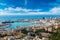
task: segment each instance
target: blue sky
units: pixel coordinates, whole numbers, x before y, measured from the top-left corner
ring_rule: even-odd
[[[60,0],[0,0],[0,15],[42,15],[40,14],[44,15],[47,14],[48,15],[52,14],[56,15],[60,14]]]

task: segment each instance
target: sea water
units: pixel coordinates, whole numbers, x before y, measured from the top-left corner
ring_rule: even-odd
[[[7,15],[3,16],[0,16],[0,20],[18,20],[29,19],[37,19],[45,17],[45,18],[49,18],[49,17],[53,18],[57,17],[56,18],[60,17],[60,15],[13,15],[7,16],[9,15],[5,16]]]
[[[8,16],[4,15],[6,16],[0,16],[0,21],[6,20],[4,21],[11,20],[15,20],[19,21],[17,20],[29,19],[39,19],[44,17],[49,18],[49,17],[53,18],[57,17],[55,18],[59,18],[60,16],[60,15],[13,15],[15,16],[12,15]],[[15,23],[11,23],[11,26],[10,24],[9,29],[13,29],[19,26],[20,28],[20,26],[25,27],[29,27],[33,24],[29,22],[13,22]]]

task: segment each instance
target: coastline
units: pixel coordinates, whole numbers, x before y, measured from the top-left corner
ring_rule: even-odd
[[[10,24],[10,26],[7,28],[8,30],[5,29],[5,30],[3,29],[0,32],[1,38],[4,39],[5,37],[9,39],[10,37],[13,37],[14,39],[26,39],[26,37],[30,36],[29,38],[31,38],[32,37],[33,40],[37,35],[39,39],[38,40],[41,38],[40,36],[42,35],[42,36],[45,36],[45,37],[42,37],[43,38],[47,37],[47,40],[49,36],[46,35],[51,35],[51,33],[53,33],[54,32],[55,33],[56,31],[52,31],[53,28],[55,28],[56,29],[59,28],[60,26],[57,25],[60,25],[60,18],[42,18],[42,19],[35,19],[33,20],[31,19],[31,20],[30,19],[25,19],[25,20],[17,20],[17,21],[14,20],[14,21],[13,20],[11,21],[9,20],[9,21],[3,21],[3,23],[1,22],[3,24]],[[32,25],[28,23],[32,23]],[[30,25],[29,27],[28,25]],[[40,36],[38,34],[40,34]],[[34,37],[33,35],[35,35]],[[8,29],[11,28],[11,29]],[[22,24],[24,24],[22,25]],[[23,25],[25,25],[23,26]],[[25,26],[27,26],[25,27]],[[52,28],[52,27],[54,27]],[[37,34],[37,33],[39,33]],[[2,36],[4,36],[2,37]],[[6,23],[5,23],[6,22]],[[3,27],[2,27],[3,28]],[[19,35],[19,36],[18,36]],[[39,37],[40,37],[40,38]],[[28,38],[27,39],[28,39]]]

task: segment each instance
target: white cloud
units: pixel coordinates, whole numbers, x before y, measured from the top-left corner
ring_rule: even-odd
[[[25,8],[20,8],[20,7],[12,8],[13,7],[5,8],[4,10],[0,9],[0,15],[50,15],[50,14],[54,14],[55,15],[55,14],[59,14],[60,15],[60,7],[55,7],[48,11],[48,12],[40,12],[41,11],[41,9],[35,9],[34,11],[33,9],[25,9]],[[21,12],[21,11],[23,11]],[[16,13],[15,13],[16,12]],[[22,13],[23,12],[23,13]]]
[[[5,12],[1,11],[0,10],[0,15],[22,15],[19,13],[15,14],[17,13],[14,14]]]
[[[42,9],[36,9],[32,10],[34,9],[29,9],[18,7],[14,8],[10,7],[9,8],[5,8],[4,10],[11,11],[22,11],[26,12],[33,11],[40,11]]]
[[[49,11],[54,14],[60,14],[60,7],[57,8],[57,7],[54,8]]]

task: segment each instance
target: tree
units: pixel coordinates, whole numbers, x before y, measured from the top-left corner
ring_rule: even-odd
[[[49,40],[60,40],[60,28],[55,29],[58,31],[54,32],[53,32],[49,38]]]

